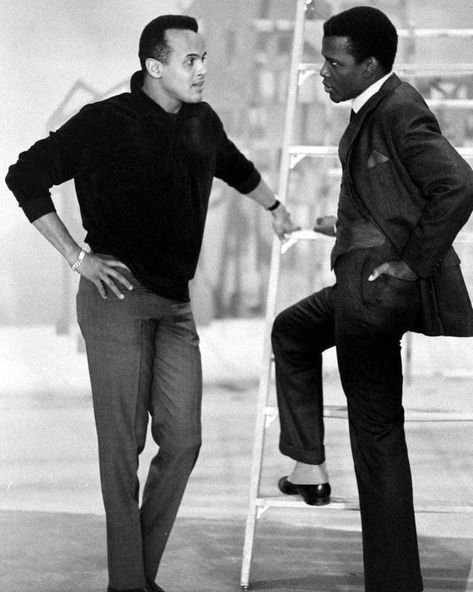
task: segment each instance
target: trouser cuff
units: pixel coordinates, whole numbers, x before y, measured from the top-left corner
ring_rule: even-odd
[[[309,464],[317,465],[321,464],[325,462],[325,447],[323,447],[321,451],[308,451],[299,449],[286,444],[281,442],[279,447],[280,451],[283,455],[287,456],[294,460],[299,462],[303,462]]]

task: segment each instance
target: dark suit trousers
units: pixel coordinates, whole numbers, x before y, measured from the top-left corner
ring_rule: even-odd
[[[134,286],[134,290],[125,294],[122,302],[111,293],[103,301],[92,283],[82,277],[77,298],[78,318],[86,345],[98,439],[100,474],[106,517],[109,583],[112,588],[123,590],[144,587],[147,579],[154,581],[162,555],[190,474],[197,458],[201,443],[201,410],[202,382],[199,343],[190,305],[161,298],[145,288],[128,272],[123,272]],[[159,448],[151,463],[140,504],[137,472],[139,456],[145,445],[148,422],[151,417],[151,435]]]
[[[276,365],[276,383],[281,426],[280,451],[295,460],[317,465],[325,460],[324,439],[322,371],[322,352],[336,345],[339,371],[347,402],[350,437],[359,495],[362,526],[365,585],[366,592],[418,592],[423,589],[420,571],[413,503],[411,475],[405,438],[402,399],[402,369],[400,343],[402,335],[411,327],[419,313],[420,302],[418,283],[383,276],[370,283],[367,278],[374,268],[383,262],[398,258],[388,244],[382,246],[351,251],[339,257],[335,266],[336,284],[314,294],[283,311],[275,319],[272,336]]]

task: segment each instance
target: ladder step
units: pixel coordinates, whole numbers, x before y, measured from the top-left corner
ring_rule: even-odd
[[[319,233],[317,233],[312,230],[300,230],[292,233],[287,241],[281,244],[281,254],[283,255],[293,246],[299,241],[314,240],[319,240],[325,241],[329,240],[333,241],[333,237]]]
[[[308,229],[303,229],[292,233],[289,240],[293,243],[302,240],[325,240],[329,239],[333,240],[333,238],[326,235],[321,234]],[[473,232],[461,231],[457,236],[454,241],[456,244],[461,243],[470,244],[468,243],[473,243]],[[471,371],[467,371],[464,373],[464,377],[468,377],[472,375]],[[282,247],[284,251],[288,250],[288,247],[285,247],[286,243],[283,243]],[[274,356],[270,359],[274,362]]]
[[[464,38],[473,37],[473,29],[465,28],[448,29],[448,28],[411,28],[407,29],[397,29],[398,37],[405,38],[437,38],[441,37],[448,38]],[[286,19],[256,19],[253,23],[255,30],[259,32],[274,32],[278,31],[285,32],[290,32],[294,30],[294,21]],[[321,22],[306,20],[306,27],[312,24],[317,28],[321,27]]]
[[[431,423],[440,422],[438,423],[455,422],[469,422],[473,421],[473,413],[464,411],[453,411],[438,409],[429,409],[425,410],[419,409],[406,409],[405,414],[405,422],[417,422],[421,423],[426,422]],[[329,418],[336,418],[343,419],[347,418],[347,407],[343,405],[324,405],[324,417]],[[268,405],[264,407],[264,415],[268,417],[273,418],[278,415],[278,409],[276,405]]]
[[[311,506],[307,504],[299,497],[287,496],[269,496],[256,498],[255,503],[256,506],[265,510],[275,507],[284,508],[313,509],[320,510],[320,509],[339,510],[359,510],[359,503],[357,498],[352,498],[332,497],[330,503],[323,506]]]
[[[333,157],[338,156],[338,146],[304,145],[294,145],[289,148],[289,152],[292,157],[300,158],[307,157]],[[473,146],[456,146],[455,148],[458,153],[465,158],[473,158]],[[464,100],[453,101],[460,104],[468,103],[470,107],[473,107],[473,99]],[[431,103],[446,103],[442,100],[436,100]]]
[[[444,107],[463,109],[471,109],[473,106],[473,99],[454,99],[456,98],[446,99],[442,98],[436,99],[432,99],[426,98],[426,102],[428,106],[432,108],[445,106]],[[462,155],[462,150],[466,150],[462,147],[456,147],[456,150]],[[468,154],[471,156],[473,151],[470,149],[466,149]]]
[[[311,506],[307,504],[298,496],[268,496],[255,498],[255,506],[265,511],[271,508],[290,508],[320,511],[324,509],[331,510],[359,510],[359,502],[357,498],[341,497],[332,496],[330,503],[322,506]],[[473,504],[459,502],[455,503],[449,502],[418,500],[414,500],[415,511],[418,513],[473,513]]]
[[[445,75],[446,77],[459,76],[463,76],[473,74],[473,63],[432,64],[425,64],[408,63],[404,64],[395,64],[394,68],[396,72],[402,75],[416,76],[420,77],[437,76]],[[322,63],[314,62],[301,62],[298,67],[299,72],[310,74],[319,72],[323,65]]]
[[[292,156],[298,156],[305,157],[303,156],[320,157],[338,157],[338,146],[332,145],[333,146],[325,145],[293,145],[289,147],[289,154]]]
[[[428,28],[422,29],[413,28],[411,29],[398,29],[398,36],[405,38],[437,38],[441,37],[448,38],[464,38],[473,37],[473,29],[469,28],[458,28],[454,29],[444,28]]]
[[[274,19],[262,18],[260,19],[256,19],[252,22],[255,31],[262,33],[274,33],[281,32],[285,33],[294,31],[295,25],[293,20],[283,19]],[[321,25],[320,21],[312,20],[306,20],[305,25],[308,31],[311,27],[315,31],[321,31]]]
[[[315,240],[322,241],[333,240],[333,237],[321,234],[308,229],[304,229],[292,233],[286,242],[281,244],[281,253],[284,254],[299,241]],[[473,244],[473,232],[461,231],[454,240],[455,244]],[[274,356],[271,357],[271,362],[274,362]],[[467,375],[470,376],[472,372],[468,372]]]
[[[346,406],[326,405],[324,408],[324,417],[341,418],[347,418],[347,410]],[[264,415],[268,417],[276,417],[278,414],[278,410],[277,406],[273,405],[268,405],[264,407]]]

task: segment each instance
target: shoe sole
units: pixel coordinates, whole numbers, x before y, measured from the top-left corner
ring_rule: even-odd
[[[307,502],[304,498],[303,498],[305,503],[308,505],[313,506],[322,506],[330,504],[330,498],[320,498],[318,499],[312,503]],[[304,497],[302,496],[301,494],[301,497]]]

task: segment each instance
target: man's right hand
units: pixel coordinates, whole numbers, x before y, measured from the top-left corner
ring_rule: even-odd
[[[107,299],[106,286],[120,299],[124,299],[124,295],[117,284],[122,284],[128,291],[133,288],[129,281],[114,268],[128,268],[122,262],[109,255],[90,253],[85,253],[84,258],[76,268],[75,271],[96,285],[98,291],[102,298]],[[54,210],[33,221],[35,227],[64,257],[71,267],[78,261],[81,250],[70,234],[67,228]]]
[[[107,298],[106,288],[108,287],[115,295],[118,299],[124,299],[125,297],[119,286],[120,284],[128,290],[132,290],[133,286],[116,268],[128,269],[125,264],[109,255],[86,253],[85,257],[80,265],[75,271],[79,274],[95,284],[100,295],[103,299]]]
[[[336,228],[337,218],[334,216],[323,216],[316,219],[316,224],[313,228],[314,231],[325,235],[335,237],[336,235]]]
[[[291,216],[289,212],[281,202],[276,209],[271,212],[272,216],[272,223],[273,229],[276,234],[282,242],[285,242],[289,237],[291,233],[300,230],[300,226],[296,225],[292,220]]]

